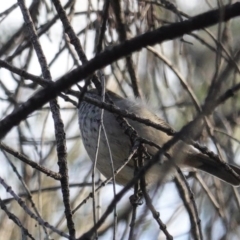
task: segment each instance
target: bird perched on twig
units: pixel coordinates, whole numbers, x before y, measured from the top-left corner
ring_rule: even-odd
[[[180,141],[179,141],[167,151],[169,155],[175,158],[182,158],[176,164],[181,168],[194,168],[208,173],[234,186],[238,186],[240,182],[231,171],[229,171],[220,163],[215,161],[208,156],[200,152],[192,146]],[[123,129],[118,122],[114,114],[105,110],[103,117],[103,122],[111,151],[114,168],[115,170],[122,166],[128,157],[132,147],[129,137],[125,134]],[[78,114],[79,116],[79,124],[83,142],[90,159],[93,161],[95,158],[97,144],[98,130],[100,124],[101,112],[100,108],[83,100],[79,104]],[[106,92],[116,106],[138,116],[149,119],[153,122],[171,128],[168,124],[157,116],[141,103],[132,101],[121,97],[110,91]],[[164,132],[153,127],[128,119],[129,124],[134,128],[139,136],[150,141],[162,146],[173,137]],[[112,176],[112,171],[110,161],[109,148],[103,131],[101,131],[96,167],[106,177],[108,178]],[[123,185],[127,184],[134,176],[134,165],[132,159],[115,177],[116,183]],[[158,181],[160,175],[165,174],[161,163],[156,163],[146,172],[145,179],[147,184],[152,185]],[[102,101],[96,89],[93,89],[86,92],[85,95],[86,96]],[[149,154],[153,156],[158,152],[157,148],[146,144],[145,146]],[[239,176],[240,174],[240,168],[234,165],[229,165]]]

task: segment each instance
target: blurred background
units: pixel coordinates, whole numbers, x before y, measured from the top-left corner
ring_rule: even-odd
[[[235,18],[226,22],[141,50],[128,57],[115,62],[103,69],[106,79],[106,87],[124,97],[132,98],[138,97],[159,116],[171,124],[175,130],[179,130],[198,114],[192,95],[201,107],[206,100],[210,102],[239,83],[240,18]],[[54,125],[48,103],[12,129],[2,141],[0,155],[1,162],[0,176],[9,187],[25,201],[26,207],[54,227],[54,231],[48,227],[44,228],[26,212],[3,186],[1,181],[0,188],[1,207],[0,216],[0,239],[31,239],[23,229],[27,229],[32,239],[65,239],[57,230],[68,234],[65,212],[60,182],[32,167],[18,158],[20,154],[52,171],[59,172]],[[177,182],[173,181],[163,184],[149,193],[153,204],[168,232],[175,239],[181,240],[190,239],[202,239],[193,233],[201,228],[203,239],[240,239],[240,204],[239,189],[201,172],[184,172],[195,200],[190,196],[185,199]],[[114,1],[110,1],[107,11],[103,11],[107,1],[97,0],[71,0],[59,2],[65,10],[71,25],[81,44],[88,60],[96,55],[100,31],[104,17],[107,21],[106,28],[101,46],[103,50],[113,45],[171,23],[180,22],[198,14],[203,13],[227,4],[232,4],[236,1],[205,0],[199,1],[154,1],[121,0],[119,14],[125,27],[125,35],[119,29],[119,20]],[[2,119],[42,88],[37,81],[30,80],[14,70],[3,66],[6,62],[18,69],[42,77],[42,73],[38,58],[29,38],[29,33],[24,22],[22,13],[16,0],[9,0],[0,2],[0,61],[0,99],[0,118]],[[92,163],[86,153],[80,136],[76,106],[71,102],[58,97],[58,101],[66,135],[67,157],[71,209],[81,205],[72,215],[77,237],[81,236],[94,226],[92,198],[88,197],[92,190]],[[53,80],[54,81],[82,64],[55,10],[56,1],[42,0],[25,1],[34,25]],[[238,93],[215,109],[212,115],[208,117],[211,135],[205,128],[197,140],[228,162],[240,165],[239,148],[239,123],[240,97]],[[98,230],[98,239],[105,239],[135,239],[167,239],[144,202],[137,208],[134,228],[130,226],[133,209],[128,198],[134,193],[131,189],[116,205],[117,219],[117,228],[115,224],[116,218],[112,212]],[[103,214],[114,197],[112,184],[108,184],[99,190],[95,197],[97,219]],[[199,222],[193,222],[190,209],[196,203],[195,216]],[[23,227],[19,227],[10,217],[9,212],[19,219]],[[97,187],[104,178],[98,173],[95,178]],[[217,82],[216,87],[210,91],[210,87],[213,82]],[[123,186],[116,185],[117,193]],[[69,95],[76,104],[77,99]],[[71,89],[78,90],[75,85]]]

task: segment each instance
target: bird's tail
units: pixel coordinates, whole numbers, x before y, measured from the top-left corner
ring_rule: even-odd
[[[224,165],[213,160],[209,157],[203,154],[199,153],[194,153],[196,154],[188,155],[189,156],[184,162],[186,165],[203,171],[208,173],[228,183],[235,186],[239,186],[240,184],[240,180],[230,171],[228,171]],[[230,164],[229,165],[235,173],[237,173],[240,177],[240,167]]]

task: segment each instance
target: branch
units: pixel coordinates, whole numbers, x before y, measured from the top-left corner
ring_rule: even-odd
[[[128,40],[101,53],[84,65],[77,68],[64,76],[59,80],[48,88],[43,89],[38,92],[26,102],[20,106],[0,122],[0,139],[4,137],[13,127],[17,125],[31,113],[43,106],[46,103],[57,96],[60,92],[69,88],[74,84],[94,73],[95,71],[104,67],[121,58],[149,45],[152,45],[176,38],[193,31],[208,27],[217,23],[220,21],[227,21],[230,19],[240,15],[240,2],[230,5],[228,5],[221,9],[221,14],[218,9],[211,11],[196,16],[190,19],[163,27],[136,37],[130,40]]]

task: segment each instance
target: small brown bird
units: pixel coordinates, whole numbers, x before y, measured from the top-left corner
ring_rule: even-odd
[[[171,156],[181,156],[181,160],[177,161],[179,168],[194,168],[208,173],[232,185],[237,186],[240,184],[239,180],[230,172],[226,170],[222,164],[216,162],[206,155],[201,153],[193,147],[180,141],[170,149],[168,153]],[[128,157],[132,147],[129,137],[124,132],[117,121],[113,113],[104,110],[103,121],[111,150],[114,167],[116,169],[123,165],[125,161]],[[100,121],[101,109],[85,101],[79,103],[78,116],[79,114],[79,124],[84,145],[89,156],[92,161],[95,159],[95,155],[97,143],[98,130]],[[123,98],[116,94],[110,91],[106,91],[116,106],[138,116],[149,119],[158,124],[169,127],[167,123],[158,117],[145,106],[138,102],[134,102],[128,99]],[[172,137],[161,131],[141,123],[128,119],[129,124],[136,130],[139,136],[151,141],[161,146],[171,139]],[[104,176],[108,178],[112,176],[112,171],[110,161],[108,145],[103,131],[101,131],[100,142],[97,163],[97,168]],[[134,165],[131,160],[116,176],[115,179],[118,184],[124,185],[134,177]],[[165,174],[163,169],[160,163],[157,163],[148,170],[145,176],[146,182],[147,184],[151,185],[157,182],[161,174]],[[95,89],[86,92],[85,96],[91,97],[98,100],[102,100]],[[146,145],[147,150],[150,155],[153,156],[157,153],[158,149],[152,146]],[[234,165],[229,166],[240,176],[240,168]]]

